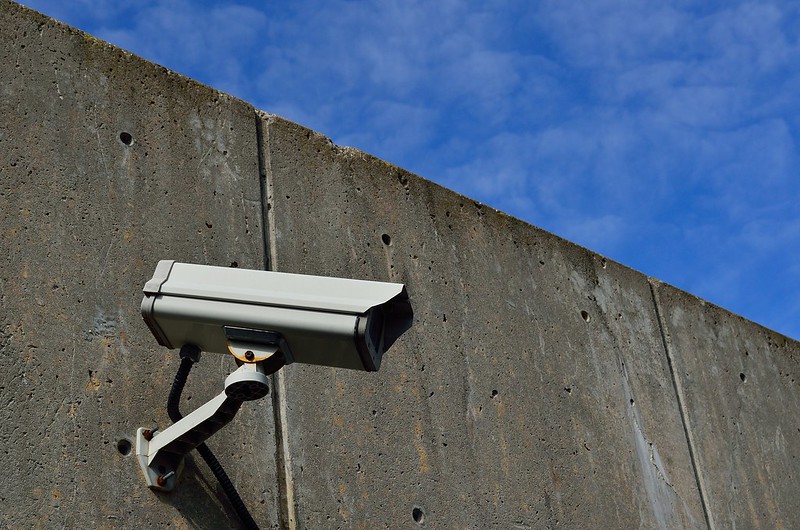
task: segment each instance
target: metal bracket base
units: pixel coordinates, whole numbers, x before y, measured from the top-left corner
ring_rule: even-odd
[[[152,432],[150,429],[141,428],[137,429],[135,453],[146,482],[147,486],[152,489],[158,491],[169,492],[173,490],[177,484],[177,480],[183,469],[184,463],[182,459],[178,462],[176,469],[168,469],[163,465],[154,466],[152,467],[148,465],[148,459],[150,442],[145,436],[146,431]]]

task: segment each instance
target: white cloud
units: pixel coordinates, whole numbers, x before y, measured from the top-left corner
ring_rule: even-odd
[[[651,2],[644,0],[601,0],[590,2],[564,2],[557,0],[544,1],[537,15],[544,30],[551,33],[568,59],[580,67],[616,68],[651,62],[655,55],[673,55],[676,51],[674,45],[676,37],[684,31],[690,18],[667,3]]]

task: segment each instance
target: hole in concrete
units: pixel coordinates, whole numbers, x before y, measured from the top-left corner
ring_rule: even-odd
[[[131,441],[123,438],[117,442],[117,449],[119,453],[125,456],[129,455],[131,451],[132,447]]]
[[[740,373],[740,378],[742,382],[746,382],[746,375],[744,373]]]
[[[423,511],[422,509],[418,507],[414,507],[412,511],[412,517],[415,522],[419,524],[425,523],[424,522],[425,516]]]
[[[239,265],[237,261],[232,261],[230,265],[231,268],[238,268]]]
[[[492,398],[494,398],[498,395],[498,391],[496,390],[492,390],[491,395]]]
[[[588,322],[592,319],[591,318],[590,314],[586,311],[581,311],[581,316],[585,322]]]
[[[121,132],[119,136],[120,141],[124,144],[128,146],[132,145],[133,141],[133,137],[130,133],[126,132]]]
[[[384,233],[381,237],[382,242],[387,246],[391,244],[391,238],[389,235]]]
[[[606,269],[607,267],[607,259],[603,258],[601,260],[601,265],[603,269]]]

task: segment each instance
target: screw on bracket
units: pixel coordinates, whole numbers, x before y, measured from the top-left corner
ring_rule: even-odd
[[[158,430],[158,426],[155,426],[150,429],[147,429],[142,432],[142,435],[146,441],[151,441],[154,435]]]
[[[169,472],[164,474],[157,477],[156,482],[159,487],[163,487],[165,486],[168,479],[174,475],[175,475],[175,471],[171,471]]]

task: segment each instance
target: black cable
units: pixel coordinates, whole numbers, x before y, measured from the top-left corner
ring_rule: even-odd
[[[201,443],[196,448],[220,484],[234,509],[246,528],[253,530],[259,530],[258,526],[252,517],[231,481],[216,457],[205,443]],[[179,409],[181,394],[193,364],[199,360],[199,350],[194,346],[186,345],[181,348],[181,362],[170,391],[167,404],[167,412],[173,424],[179,422],[183,417]]]

